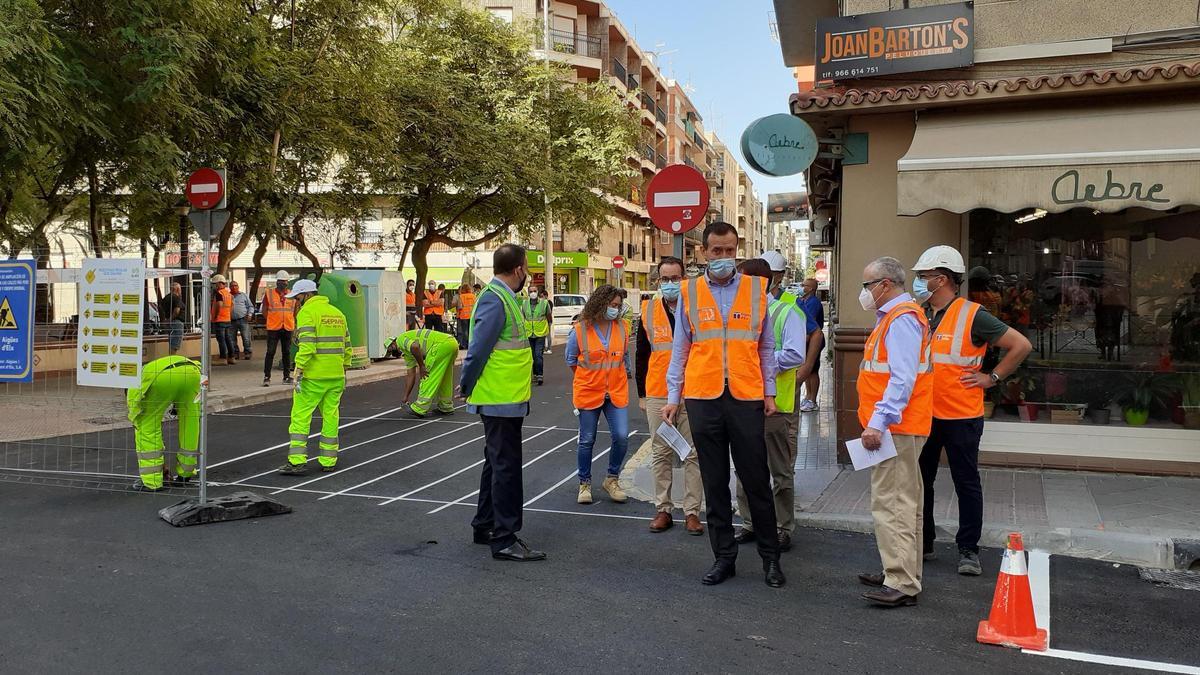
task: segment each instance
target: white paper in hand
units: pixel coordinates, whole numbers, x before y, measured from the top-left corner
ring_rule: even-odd
[[[852,461],[853,466],[856,471],[872,467],[886,460],[897,456],[897,451],[890,431],[884,431],[882,439],[881,447],[876,451],[867,450],[860,439],[854,439],[846,441],[846,446]]]
[[[692,453],[692,448],[675,427],[663,421],[657,429],[656,434],[674,450],[683,462]]]

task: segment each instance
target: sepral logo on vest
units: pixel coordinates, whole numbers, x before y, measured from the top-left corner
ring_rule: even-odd
[[[818,19],[816,26],[816,81],[823,81],[862,78],[892,74],[973,66],[974,36],[973,1],[893,11]]]

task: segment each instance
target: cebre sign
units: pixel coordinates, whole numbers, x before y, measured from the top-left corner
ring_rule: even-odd
[[[818,151],[818,141],[812,128],[803,120],[791,114],[781,113],[758,119],[747,127],[741,138],[741,148],[748,163],[758,172],[771,176],[788,176],[800,173],[809,167],[816,158]]]
[[[862,15],[819,19],[816,28],[816,76],[817,81],[865,78],[892,74],[966,67],[973,65],[974,49],[974,19],[972,2],[957,3]]]

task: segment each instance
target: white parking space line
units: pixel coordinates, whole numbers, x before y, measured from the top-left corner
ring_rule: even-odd
[[[375,462],[438,439],[468,428],[469,427],[458,427],[432,437],[420,440],[411,444],[351,465],[335,472],[325,473],[317,477],[298,484],[294,487],[301,487],[359,468],[369,465]],[[293,489],[293,487],[284,487],[273,491],[270,495],[276,495]]]
[[[529,506],[563,485],[573,478],[578,478],[578,470],[569,474],[563,479],[538,495],[526,502],[523,507],[527,508]],[[592,461],[593,464],[611,451],[611,447],[593,456]],[[631,431],[626,438],[631,438],[639,432]]]
[[[1028,575],[1030,580],[1032,601],[1035,614],[1035,622],[1037,627],[1047,631],[1047,644],[1049,644],[1050,634],[1050,553],[1040,550],[1033,550],[1028,553]]]
[[[462,474],[471,469],[482,465],[486,461],[482,459],[476,462],[435,481],[379,504],[379,506],[387,505],[395,501],[401,500],[426,489],[442,483]],[[522,441],[523,443],[528,440],[535,438],[553,429],[553,427],[540,432]]]
[[[424,426],[430,425],[434,421],[426,421],[413,426],[402,429],[385,434],[353,444],[344,448],[339,448],[339,454],[351,449],[383,440],[399,434],[409,432]],[[229,483],[234,485],[276,473],[279,469],[273,468]],[[306,463],[317,461],[318,455],[308,457]]]
[[[389,496],[358,493],[344,493],[337,496],[381,500],[392,499]],[[298,493],[313,494],[330,496],[336,494],[329,491],[323,490],[303,488],[295,488],[291,491]],[[447,503],[442,500],[427,499],[421,498],[407,498],[402,501],[435,504],[442,504]],[[246,483],[242,483],[236,487],[246,487],[262,489],[272,489],[276,486]],[[234,484],[219,482],[209,481],[209,487],[226,487],[231,486]]]
[[[486,437],[482,435],[469,440],[436,453],[430,456],[412,463],[400,468],[364,482],[327,495],[320,498],[322,500],[348,493],[363,487],[405,471],[437,458],[459,448],[472,444],[484,439]]]
[[[535,462],[551,454],[563,446],[577,441],[578,434],[573,438],[568,440],[546,451],[540,455],[522,465],[522,469],[527,468]],[[479,490],[477,489],[449,503],[442,505],[426,514],[431,515],[445,509],[450,506],[461,503],[479,494]],[[538,434],[545,433],[550,430],[555,429],[552,427]]]
[[[1022,651],[1027,654],[1105,665],[1172,673],[1182,673],[1190,675],[1200,675],[1200,667],[1188,666],[1162,662],[1155,662],[1129,658],[1107,656],[1066,650],[1049,649],[1043,652],[1024,650]]]

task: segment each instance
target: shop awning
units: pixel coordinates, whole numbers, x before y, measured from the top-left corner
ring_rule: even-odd
[[[959,214],[981,207],[1007,213],[1033,207],[1059,213],[1076,207],[1111,213],[1133,207],[1161,210],[1200,203],[1200,102],[1149,102],[1116,106],[1065,107],[1027,111],[1006,111],[983,113],[926,113],[919,119],[909,152],[898,161],[898,214],[912,216],[938,208]]]

